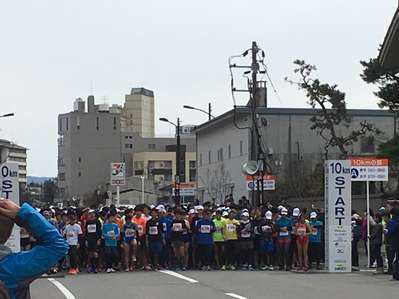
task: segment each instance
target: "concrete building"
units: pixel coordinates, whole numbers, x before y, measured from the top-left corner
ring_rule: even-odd
[[[137,133],[141,136],[147,138],[151,138],[155,136],[155,118],[154,105],[154,95],[153,91],[143,88],[132,88],[131,93],[125,96],[125,101],[122,112],[122,130]]]
[[[27,148],[23,147],[11,142],[12,141],[4,140],[0,139],[0,164],[7,162],[17,162],[19,169],[19,179],[20,183],[26,186],[27,182]]]
[[[222,200],[224,196],[232,193],[236,199],[244,195],[248,196],[247,186],[241,169],[243,164],[249,160],[249,130],[240,128],[248,127],[249,108],[239,108],[236,114],[233,109],[220,116],[197,127],[196,131],[198,143],[198,196],[201,201],[206,201],[214,198],[218,201]],[[268,152],[268,160],[274,172],[278,177],[277,183],[294,180],[314,171],[315,167],[321,163],[325,157],[323,146],[323,139],[310,129],[311,124],[309,119],[318,112],[313,109],[267,108],[260,110],[259,116],[262,121],[261,133],[264,146]],[[358,126],[360,122],[366,120],[378,127],[383,133],[375,138],[369,136],[358,141],[350,150],[352,155],[375,155],[379,143],[393,136],[394,118],[390,112],[379,110],[349,110],[348,112],[352,117],[352,122],[350,128],[342,127],[338,130],[344,135]],[[338,157],[338,151],[330,148],[329,158]]]
[[[142,88],[137,89],[133,88],[131,94],[126,97],[126,102],[124,106],[101,104],[96,106],[94,96],[89,96],[86,102],[79,98],[74,103],[74,111],[58,115],[58,177],[59,197],[66,201],[76,198],[81,200],[87,198],[96,198],[108,191],[115,192],[115,188],[109,187],[110,175],[110,163],[120,161],[126,163],[126,175],[129,179],[127,185],[121,188],[121,198],[125,203],[129,198],[132,204],[136,204],[139,199],[137,195],[142,186],[139,179],[130,177],[139,176],[145,176],[146,182],[145,189],[148,203],[154,201],[154,196],[165,196],[153,191],[154,187],[162,187],[166,184],[171,184],[175,175],[176,158],[176,138],[154,138],[153,127],[154,122],[153,105],[153,92]],[[195,139],[192,133],[192,125],[183,132],[181,141],[183,182],[195,180],[196,169],[195,146]],[[122,115],[129,115],[128,119]],[[152,188],[148,187],[152,184]]]
[[[381,48],[379,59],[382,66],[387,69],[392,70],[395,72],[399,72],[399,13],[399,6],[395,13],[390,26],[386,35],[385,39]]]
[[[84,103],[81,99],[76,100],[74,106],[74,111],[64,114],[58,115],[58,184],[60,197],[64,199],[69,199],[72,197],[82,198],[90,195],[101,185],[109,181],[110,171],[110,162],[122,161],[121,134],[121,128],[120,113],[111,112],[107,105],[96,105],[94,101],[94,96],[89,96],[87,100],[87,112]]]

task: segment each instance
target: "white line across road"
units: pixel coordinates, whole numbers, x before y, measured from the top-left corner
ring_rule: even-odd
[[[173,276],[180,279],[187,281],[191,283],[198,283],[198,281],[188,277],[180,274],[173,271],[167,270],[161,270],[158,272]]]
[[[66,299],[76,299],[76,298],[66,287],[56,280],[52,278],[48,278],[49,283],[50,282],[59,289],[60,292],[64,295]]]
[[[249,298],[245,297],[232,293],[225,293],[225,295],[235,298],[240,299],[247,299]]]

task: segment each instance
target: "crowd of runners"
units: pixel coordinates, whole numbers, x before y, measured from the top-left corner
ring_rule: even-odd
[[[140,205],[133,207],[104,207],[97,209],[92,208],[45,209],[41,212],[59,231],[66,239],[70,247],[68,256],[61,260],[50,272],[66,270],[71,276],[83,271],[91,273],[104,272],[171,269],[176,270],[196,269],[205,270],[277,270],[305,272],[311,268],[322,269],[324,262],[324,214],[322,209],[313,208],[308,210],[295,207],[268,204],[260,207],[251,207],[248,201],[244,199],[237,205],[230,201],[220,206],[208,204],[175,208],[165,205],[152,206]],[[399,217],[399,201],[394,201],[386,207],[382,207],[375,213],[364,213],[352,212],[352,258],[353,270],[359,270],[359,247],[367,249],[367,221],[370,221],[371,233],[370,240],[371,266],[376,267],[377,272],[392,274],[398,279]],[[22,249],[29,250],[36,242],[24,229],[21,234]]]

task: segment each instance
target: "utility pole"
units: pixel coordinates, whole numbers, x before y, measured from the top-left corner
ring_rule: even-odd
[[[257,100],[256,102],[257,96],[257,74],[259,67],[257,60],[258,47],[254,40],[252,43],[252,62],[251,66],[252,76],[252,82],[249,88],[250,92],[251,104],[251,143],[250,160],[257,161],[258,159],[257,152],[258,154],[257,139],[257,129],[256,116]]]
[[[177,129],[176,136],[177,140],[176,145],[177,146],[176,151],[176,168],[175,187],[175,205],[176,207],[180,206],[180,176],[181,172],[180,170],[181,164],[180,166],[181,161],[180,152],[180,120],[181,119],[177,118],[177,122],[176,131]]]

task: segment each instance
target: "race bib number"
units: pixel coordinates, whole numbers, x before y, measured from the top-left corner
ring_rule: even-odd
[[[75,237],[75,233],[73,232],[68,232],[67,235],[68,238],[74,238]]]
[[[210,233],[211,231],[211,226],[209,225],[201,225],[200,230],[201,233]]]
[[[278,234],[282,237],[286,237],[289,236],[289,232],[288,231],[286,232],[281,232]]]
[[[135,235],[135,230],[133,229],[126,229],[125,234],[126,237],[129,238],[134,237]]]
[[[221,233],[222,232],[222,228],[220,227],[216,227],[216,231],[217,233]]]
[[[299,228],[297,229],[297,233],[299,236],[303,236],[306,235],[306,228]]]
[[[166,232],[167,230],[167,224],[166,223],[162,223],[163,227],[163,232]]]
[[[226,227],[227,231],[232,233],[236,231],[236,226],[233,224],[227,224]]]
[[[144,231],[143,227],[140,225],[138,225],[138,231],[139,235],[142,235]]]
[[[107,236],[111,238],[115,238],[115,232],[112,230],[107,232]]]
[[[262,231],[265,232],[270,232],[272,230],[270,226],[266,225],[264,226],[262,226]]]
[[[174,232],[178,232],[182,231],[182,224],[180,223],[174,223],[172,227],[172,229]]]
[[[316,228],[312,228],[312,234],[313,236],[317,236],[318,232],[318,229]]]
[[[251,236],[250,232],[244,231],[241,232],[241,237],[244,238],[249,238]]]
[[[88,233],[96,233],[97,229],[97,228],[96,224],[91,224],[87,226],[87,229]]]
[[[154,226],[150,226],[149,229],[149,234],[152,235],[158,235],[158,227]]]

